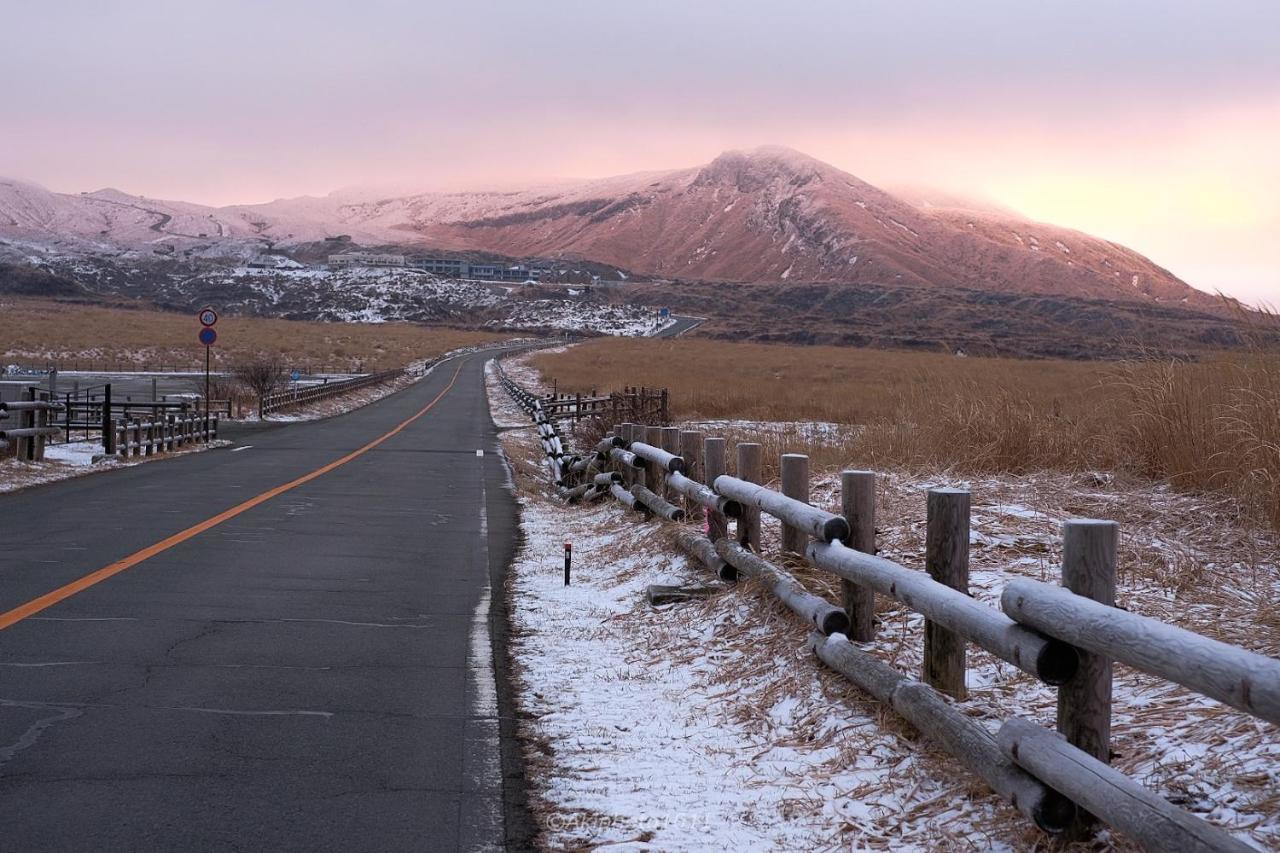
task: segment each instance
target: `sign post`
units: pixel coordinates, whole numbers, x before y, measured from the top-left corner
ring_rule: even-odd
[[[202,327],[198,335],[199,341],[206,347],[205,380],[204,407],[206,424],[204,428],[208,429],[208,422],[210,411],[210,377],[211,347],[216,342],[217,334],[213,327],[218,319],[218,313],[211,307],[206,307],[199,312],[198,319]]]

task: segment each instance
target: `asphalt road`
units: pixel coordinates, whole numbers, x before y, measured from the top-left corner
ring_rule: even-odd
[[[499,589],[515,536],[516,511],[485,400],[481,354],[445,362],[412,388],[342,417],[250,433],[239,446],[166,460],[0,496],[0,810],[0,848],[7,850],[254,850],[431,851],[518,848],[526,843],[519,793],[502,778],[517,776],[503,679],[502,618],[489,590]],[[269,490],[304,478],[384,436],[385,441],[276,495]],[[66,587],[114,563],[128,567],[84,588]],[[57,602],[39,610],[40,597],[60,589]],[[496,697],[493,669],[493,633],[498,636]]]
[[[673,316],[674,323],[668,327],[659,332],[656,337],[672,338],[678,337],[695,328],[705,322],[705,318],[678,316]]]

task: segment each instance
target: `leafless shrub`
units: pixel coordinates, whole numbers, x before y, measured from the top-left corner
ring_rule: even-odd
[[[258,419],[262,419],[263,401],[266,396],[284,383],[287,372],[282,361],[272,356],[259,356],[241,361],[233,368],[232,376],[256,395],[258,404]]]

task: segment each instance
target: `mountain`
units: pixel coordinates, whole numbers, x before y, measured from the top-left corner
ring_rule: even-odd
[[[818,160],[787,148],[767,147],[748,152],[726,152],[704,167],[630,175],[508,192],[426,193],[381,198],[354,192],[218,208],[132,196],[111,189],[77,195],[53,193],[29,183],[0,180],[0,239],[59,245],[67,249],[140,249],[165,243],[203,255],[245,256],[271,243],[280,248],[342,234],[366,245],[400,244],[421,249],[476,250],[516,257],[552,257],[568,253],[654,277],[739,282],[810,282],[973,290],[1100,299],[1214,309],[1220,300],[1195,289],[1140,254],[1119,245],[1075,231],[1027,220],[1010,211],[924,191],[889,193]]]

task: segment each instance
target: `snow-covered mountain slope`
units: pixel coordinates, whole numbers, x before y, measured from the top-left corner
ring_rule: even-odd
[[[975,289],[1015,293],[1100,298],[1214,309],[1218,302],[1134,251],[1078,232],[1034,222],[997,208],[956,207],[951,199],[914,193],[892,194],[797,151],[772,147],[748,152],[727,152],[701,168],[630,175],[508,192],[428,193],[381,198],[350,192],[220,208],[131,196],[110,189],[79,195],[55,194],[25,182],[0,180],[0,237],[84,249],[168,245],[202,254],[243,256],[268,244],[287,246],[347,234],[357,243],[415,245],[424,248],[485,251],[516,257],[573,254],[658,277],[762,282],[801,281]]]

